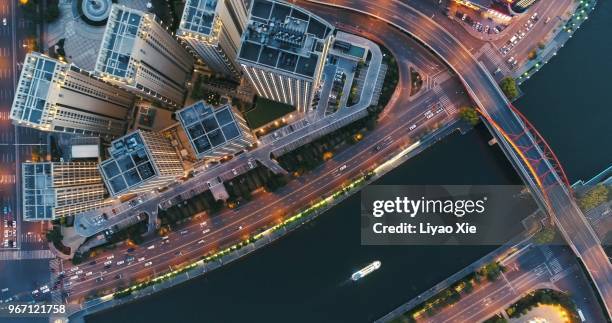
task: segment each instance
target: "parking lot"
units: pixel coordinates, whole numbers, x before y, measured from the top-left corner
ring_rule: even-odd
[[[486,19],[480,20],[472,17],[473,13],[465,12],[461,10],[457,10],[455,13],[455,17],[459,20],[471,27],[476,31],[485,34],[498,34],[505,29],[506,29],[507,25],[502,23],[498,23],[492,19]]]
[[[511,37],[499,51],[504,57],[522,40],[530,33],[536,24],[540,21],[539,15],[536,11],[529,18],[518,31],[515,32]],[[518,63],[517,59],[513,55],[506,60],[506,62],[510,68],[515,69]],[[546,18],[545,23],[549,22],[550,18]]]

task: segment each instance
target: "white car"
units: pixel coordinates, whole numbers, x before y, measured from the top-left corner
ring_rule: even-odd
[[[152,262],[150,261],[144,264],[146,265],[143,266],[147,267],[152,265]]]
[[[7,26],[7,18],[3,18],[2,21],[3,26]]]
[[[206,233],[210,232],[210,229],[206,229],[202,231],[202,234],[206,234]]]
[[[108,260],[114,259],[114,255],[111,255],[105,258]]]
[[[414,124],[409,127],[409,131],[411,131],[415,129],[416,128],[416,124]]]

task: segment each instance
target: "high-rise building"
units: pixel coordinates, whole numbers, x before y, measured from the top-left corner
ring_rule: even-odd
[[[518,14],[523,13],[537,1],[535,0],[516,0],[510,4],[511,11]]]
[[[332,40],[334,27],[324,20],[303,9],[285,2],[273,0],[254,0],[248,24],[243,36],[238,58],[243,70],[259,95],[275,101],[286,103],[296,107],[298,111],[305,112],[310,104],[315,90],[319,85],[325,60]]]
[[[105,79],[116,83],[141,96],[152,99],[171,107],[176,107],[183,104],[185,93],[185,85],[191,74],[193,67],[193,56],[161,24],[154,15],[120,5],[115,4],[112,8],[100,48],[95,68],[95,72]]]
[[[27,221],[50,220],[59,217],[74,215],[86,211],[104,207],[110,204],[110,200],[105,200],[106,191],[96,163],[92,162],[51,162],[31,163],[22,163],[23,219]]]
[[[11,111],[11,118],[16,125],[25,126],[47,131],[71,133],[90,136],[117,137],[125,133],[127,126],[127,121],[134,99],[134,95],[118,87],[106,82],[75,66],[46,56],[39,53],[33,52],[26,55],[13,103]]]
[[[237,52],[240,46],[242,33],[246,27],[248,16],[248,0],[187,0],[184,9],[177,35],[188,43],[198,54],[203,61],[215,72],[234,78],[238,78],[240,68],[236,61]]]
[[[181,160],[170,140],[158,133],[142,130],[137,130],[113,141],[109,150],[110,158],[100,163],[100,170],[104,181],[111,195],[116,196],[128,193],[136,193],[163,187],[169,184],[184,175],[184,171]]]
[[[237,110],[228,104],[215,108],[200,101],[192,105],[177,111],[177,117],[186,133],[193,148],[196,154],[197,158],[220,158],[225,156],[232,155],[247,148],[256,141],[244,119]]]

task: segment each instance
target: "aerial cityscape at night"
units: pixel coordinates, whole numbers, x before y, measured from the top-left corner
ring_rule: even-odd
[[[612,323],[612,111],[609,104],[612,42],[612,2],[591,0],[0,0],[0,322],[367,322]]]

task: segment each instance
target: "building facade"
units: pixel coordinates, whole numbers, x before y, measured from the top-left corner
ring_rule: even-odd
[[[177,111],[177,118],[180,122],[196,154],[198,159],[207,158],[216,159],[235,154],[247,148],[256,142],[245,120],[237,110],[228,104],[215,108],[201,101]]]
[[[26,55],[10,114],[11,118],[16,125],[30,127],[45,131],[63,132],[88,136],[119,137],[125,133],[130,112],[135,98],[133,94],[100,79],[70,64],[51,58],[39,53],[33,52]]]
[[[187,0],[184,9],[177,35],[189,44],[203,61],[216,73],[235,79],[239,78],[240,68],[236,61],[237,53],[240,46],[242,34],[246,27],[248,16],[248,0]]]
[[[254,87],[258,95],[276,101],[285,103],[296,107],[299,112],[306,112],[309,108],[313,95],[321,81],[323,67],[333,36],[334,28],[329,23],[305,10],[285,2],[272,0],[254,0],[248,24],[243,36],[238,58],[242,70]]]
[[[512,12],[518,14],[524,13],[526,11],[534,4],[535,4],[536,0],[516,0],[509,4],[509,5]]]
[[[103,78],[119,85],[140,96],[155,100],[169,107],[177,107],[182,105],[185,97],[186,82],[190,79],[194,62],[193,57],[183,45],[161,25],[154,15],[119,5],[114,4],[112,8],[100,48],[95,67],[95,72]]]
[[[92,162],[51,162],[31,163],[22,163],[23,220],[29,221],[50,220],[59,217],[68,216],[110,205],[110,201],[105,199],[106,191],[96,163]]]
[[[164,187],[184,175],[183,163],[169,140],[158,133],[142,130],[137,130],[112,142],[109,150],[110,158],[103,161],[99,167],[106,186],[113,197],[129,193],[137,193]]]

